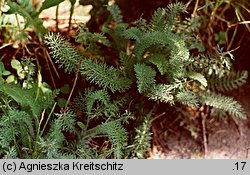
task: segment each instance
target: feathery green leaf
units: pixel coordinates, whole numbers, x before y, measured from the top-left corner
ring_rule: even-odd
[[[235,72],[233,71],[225,75],[220,78],[218,76],[214,75],[211,76],[210,75],[208,84],[210,89],[214,90],[223,91],[228,91],[239,88],[241,86],[246,83],[248,75],[248,72],[246,71],[241,71]]]
[[[120,92],[125,90],[129,88],[131,84],[131,80],[122,75],[121,71],[118,70],[113,67],[109,67],[105,64],[96,62],[97,61],[93,61],[90,59],[84,59],[81,65],[80,70],[81,74],[85,76],[86,76],[87,79],[96,84],[105,88],[106,89],[107,88],[111,90],[113,92],[119,91]]]
[[[117,24],[118,24],[122,23],[122,19],[121,12],[118,6],[119,5],[110,5],[112,6],[108,6],[108,8],[107,8],[111,14],[113,18],[116,23]]]
[[[139,63],[135,65],[134,68],[136,75],[137,81],[137,85],[139,93],[141,93],[145,92],[153,86],[154,86],[155,82],[156,71],[150,67],[144,64],[139,64]]]
[[[220,94],[210,93],[209,93],[202,94],[201,99],[201,100],[203,104],[217,108],[229,113],[232,116],[241,119],[246,119],[246,113],[242,106],[236,101],[231,97],[224,96]]]
[[[157,66],[158,69],[162,76],[163,75],[168,71],[168,66],[169,64],[166,58],[163,54],[151,54],[149,57],[149,61],[153,64]]]
[[[76,71],[79,63],[80,65],[80,60],[81,56],[80,55],[75,48],[68,43],[63,37],[58,34],[57,34],[50,33],[45,36],[45,42],[49,47],[50,50],[51,48],[51,53],[52,57],[56,60],[54,61],[59,64],[59,66],[64,68],[66,72],[72,73],[70,72]]]
[[[119,122],[115,121],[110,121],[99,125],[94,128],[93,128],[88,131],[88,135],[92,135],[92,136],[100,134],[108,134],[106,135],[110,138],[112,145],[113,143],[116,158],[120,159],[123,156],[125,148],[126,148],[127,144],[127,133],[126,131]]]

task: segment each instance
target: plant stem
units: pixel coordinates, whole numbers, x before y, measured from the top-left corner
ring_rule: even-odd
[[[72,14],[73,16],[75,2],[72,1],[71,3],[70,14],[69,21],[68,30],[68,34],[70,31],[71,26]]]
[[[74,90],[76,86],[76,81],[77,83],[78,76],[80,69],[79,67],[76,73],[75,80],[74,78],[74,83],[68,98],[66,104],[65,103],[65,108],[66,110],[69,103],[72,96]]]
[[[54,104],[47,119],[45,124],[44,125],[42,130],[40,134],[42,136],[47,125],[49,120],[50,120],[51,117],[54,111],[55,107],[57,103],[54,103]]]
[[[56,31],[59,31],[58,24],[60,22],[58,22],[59,8],[59,3],[56,7]]]

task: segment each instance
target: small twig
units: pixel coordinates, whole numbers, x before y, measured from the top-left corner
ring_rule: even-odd
[[[58,19],[59,11],[59,3],[56,8],[56,30],[58,33],[59,29],[58,27],[59,23]]]
[[[69,103],[72,96],[74,90],[76,86],[76,81],[77,83],[78,76],[80,69],[80,67],[79,67],[76,73],[75,80],[74,78],[74,83],[68,98],[64,108],[67,109],[67,107]]]
[[[238,25],[236,25],[235,29],[232,36],[227,48],[227,50],[231,50],[230,49],[235,38],[238,30]]]
[[[22,30],[20,26],[20,21],[19,23],[18,15],[16,13],[15,16],[16,19],[19,32],[23,31]]]
[[[231,117],[233,120],[235,124],[240,137],[242,137],[243,134],[237,119],[233,117]]]
[[[193,13],[193,15],[197,13],[196,12],[198,8],[199,0],[196,0],[195,6],[194,7],[192,15]]]
[[[0,47],[0,50],[8,46],[13,45],[13,43],[7,43],[9,44],[5,44]]]
[[[48,58],[50,63],[51,63],[52,66],[55,72],[57,77],[60,79],[60,76],[55,66],[53,61],[52,60],[50,56],[50,54],[49,54],[47,49],[45,49],[45,53],[47,57],[44,58],[46,58],[46,62],[48,62],[47,59]]]
[[[201,113],[202,120],[202,124],[203,138],[204,153],[204,157],[202,158],[206,159],[207,157],[207,149],[208,151],[207,147],[207,143],[206,130],[206,120],[207,114],[203,113]]]
[[[152,119],[151,119],[150,123],[154,122],[155,120],[161,117],[167,113],[165,112],[161,113],[160,115],[158,115]]]

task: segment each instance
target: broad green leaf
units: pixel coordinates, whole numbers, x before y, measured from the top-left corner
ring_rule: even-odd
[[[64,1],[65,0],[45,0],[42,5],[40,9],[39,8],[39,13],[43,12],[42,11],[51,7],[59,5],[60,3]]]
[[[82,122],[78,121],[77,124],[82,130],[85,130],[86,128],[86,124],[85,126]]]
[[[65,84],[64,86],[60,88],[60,91],[64,94],[69,94],[70,90],[70,88],[69,84]]]
[[[16,79],[14,75],[10,75],[10,77],[9,75],[5,81],[7,82],[5,83],[10,83],[15,82]]]
[[[18,60],[14,59],[11,61],[11,65],[13,69],[16,69],[19,80],[20,78],[21,80],[25,78],[25,71],[24,73],[23,68],[21,64]]]
[[[35,31],[37,35],[44,35],[48,31],[44,28],[42,20],[38,17],[39,14],[33,6],[31,0],[18,0],[18,2],[10,1],[12,0],[6,0],[7,4],[10,8],[10,9],[8,12],[11,14],[18,14],[24,17],[26,21],[25,26],[25,28],[30,27],[34,28]]]
[[[47,83],[43,82],[42,83],[40,87],[43,93],[52,93],[52,91],[50,87]]]
[[[5,83],[0,86],[0,91],[4,92],[5,93],[11,97],[18,103],[23,107],[30,107],[31,110],[34,115],[41,115],[39,114],[43,111],[42,110],[52,106],[54,102],[54,99],[56,94],[52,93],[44,93],[40,92],[39,94],[36,94],[37,87],[35,83],[31,89],[24,89],[19,86],[21,85],[10,83],[9,84]]]
[[[66,107],[65,106],[67,102],[67,100],[63,98],[59,98],[58,100],[58,104],[60,108]]]
[[[2,73],[3,76],[7,76],[11,74],[11,72],[6,70],[5,69]]]
[[[76,2],[76,0],[70,0],[71,5],[73,6]]]
[[[14,59],[12,61],[11,59],[11,64],[12,68],[17,70],[18,71],[22,70],[23,69],[21,64],[18,60]]]
[[[5,70],[5,68],[3,62],[0,62],[0,77],[2,75]]]
[[[189,78],[199,81],[202,85],[206,87],[207,85],[207,81],[205,77],[203,77],[205,76],[201,74],[196,72],[188,72],[187,75]]]
[[[10,8],[8,5],[3,3],[3,5],[2,3],[0,9],[1,11],[2,12],[7,12]]]

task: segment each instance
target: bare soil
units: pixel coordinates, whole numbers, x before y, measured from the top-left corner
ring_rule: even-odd
[[[202,136],[202,131],[200,131],[197,139],[191,136],[190,130],[183,129],[171,127],[163,120],[160,124],[156,122],[152,125],[153,137],[153,144],[152,148],[149,152],[150,158],[157,159],[227,159],[241,159],[250,158],[250,96],[249,92],[250,88],[250,79],[249,77],[247,83],[238,89],[228,93],[227,95],[233,96],[233,97],[240,102],[245,109],[247,113],[247,120],[238,120],[230,118],[224,121],[218,121],[211,118],[205,122],[206,135],[207,143],[207,152],[205,152],[204,145],[204,140]],[[247,52],[243,52],[246,51],[249,46],[242,50],[241,54],[243,54],[240,60],[241,64],[239,65],[236,64],[236,67],[240,69],[244,69],[250,70],[250,61],[247,57]],[[200,126],[195,127],[202,128],[200,121]]]

